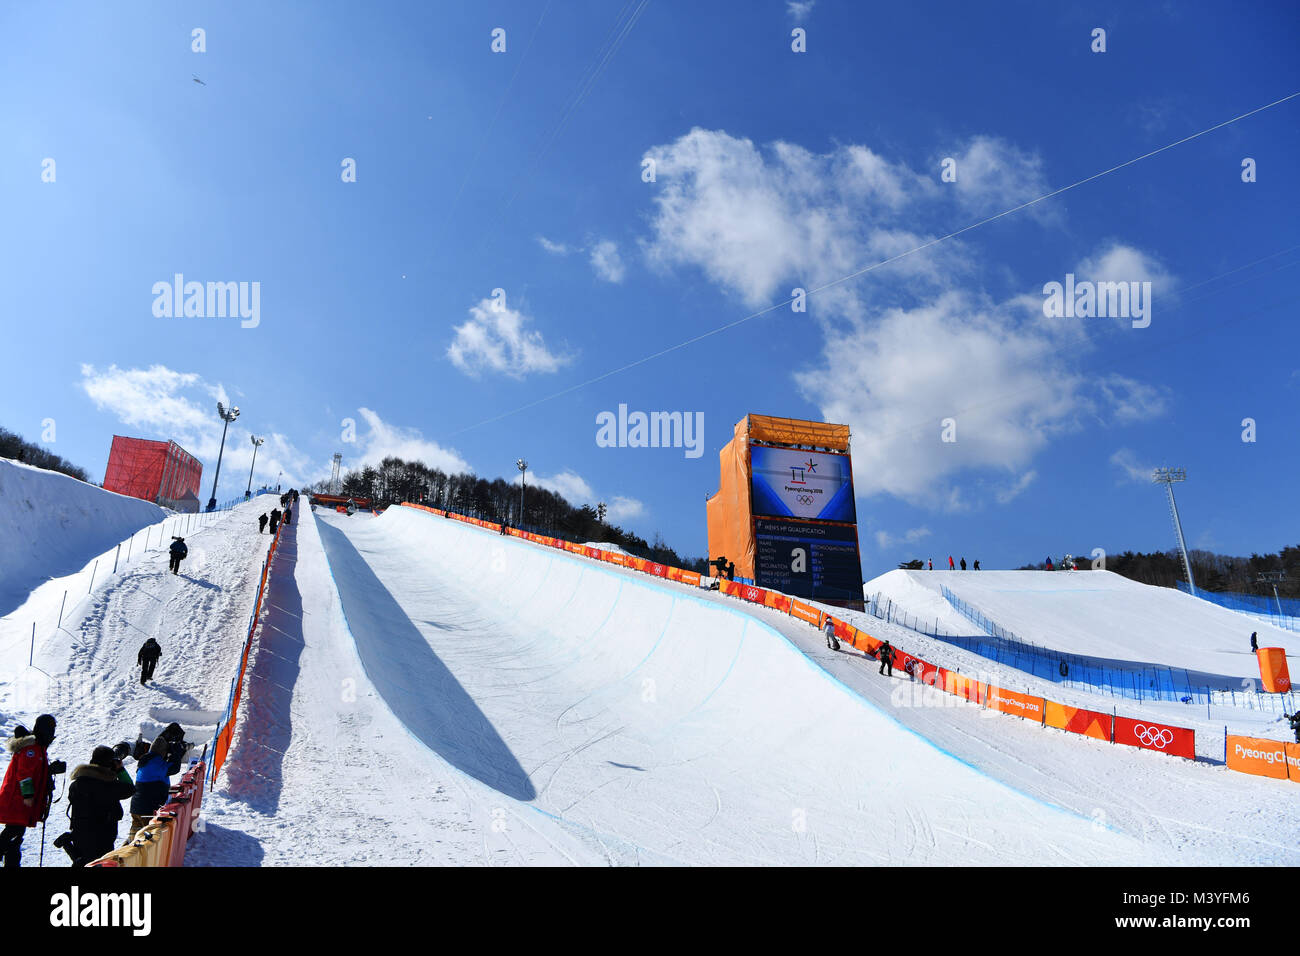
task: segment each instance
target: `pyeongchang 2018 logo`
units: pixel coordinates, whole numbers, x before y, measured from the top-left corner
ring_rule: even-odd
[[[1145,746],[1161,750],[1168,746],[1174,739],[1173,733],[1166,728],[1148,727],[1142,724],[1135,724],[1133,730],[1135,737]]]

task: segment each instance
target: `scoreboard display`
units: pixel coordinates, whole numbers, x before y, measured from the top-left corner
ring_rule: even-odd
[[[825,525],[799,521],[755,518],[755,582],[757,586],[775,589],[800,597],[829,602],[863,602],[862,579],[856,526]]]

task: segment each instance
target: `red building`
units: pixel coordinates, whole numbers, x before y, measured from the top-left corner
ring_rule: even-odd
[[[107,490],[153,502],[177,511],[195,512],[199,510],[199,492],[203,465],[173,441],[156,441],[114,435],[103,485]]]

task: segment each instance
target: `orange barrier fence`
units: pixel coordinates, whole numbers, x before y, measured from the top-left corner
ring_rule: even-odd
[[[214,782],[227,757],[232,744],[237,720],[237,715],[253,641],[261,615],[270,569],[284,527],[281,523],[272,539],[262,569],[254,608],[243,647],[237,675],[232,684],[232,691],[221,722],[214,737],[212,748],[211,781]]]
[[[196,831],[207,771],[204,760],[200,759],[182,777],[180,784],[171,788],[168,801],[126,846],[113,850],[87,865],[91,867],[183,867],[186,846]]]
[[[1288,779],[1289,769],[1285,743],[1278,741],[1234,735],[1226,735],[1226,762],[1229,769],[1250,774],[1281,779]]]
[[[1265,692],[1274,693],[1286,693],[1290,691],[1291,687],[1285,649],[1274,647],[1261,647],[1256,652],[1260,670],[1262,686]]]
[[[1000,688],[946,669],[895,647],[894,667],[920,681],[975,704],[1075,734],[1195,760],[1195,737],[1194,730],[1073,707],[1040,697]],[[783,612],[820,629],[830,619],[838,640],[874,658],[883,641],[790,595],[734,581],[718,580],[719,593]],[[1257,766],[1269,766],[1269,772],[1261,775],[1287,778],[1300,782],[1300,745],[1229,735],[1229,769],[1258,774]],[[679,582],[700,586],[706,576],[693,571],[665,566],[637,557],[507,527],[508,535]],[[500,532],[501,525],[418,504],[402,503],[408,507]],[[1278,685],[1290,686],[1284,654],[1279,666],[1275,657],[1260,650],[1261,673],[1266,662]],[[1267,751],[1275,755],[1270,763],[1261,757],[1245,757],[1234,753],[1232,741],[1241,742],[1242,753]]]

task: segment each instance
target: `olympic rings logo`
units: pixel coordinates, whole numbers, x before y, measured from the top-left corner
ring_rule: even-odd
[[[796,500],[800,503],[806,506],[809,506],[813,504],[815,499],[812,495],[800,494],[796,496]]]
[[[1162,750],[1173,741],[1173,735],[1170,730],[1163,728],[1149,728],[1142,724],[1134,724],[1135,737],[1145,746],[1151,746]]]

